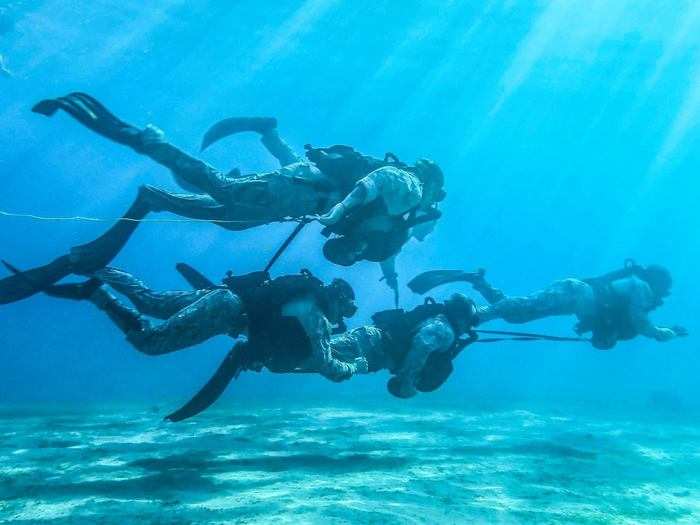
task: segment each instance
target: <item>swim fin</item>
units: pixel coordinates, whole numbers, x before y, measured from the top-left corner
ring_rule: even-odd
[[[212,288],[216,287],[216,284],[190,265],[183,263],[176,263],[176,269],[185,280],[196,290]]]
[[[91,278],[85,281],[76,283],[58,284],[50,285],[40,290],[51,297],[61,298],[75,300],[85,300],[90,298],[97,288],[103,284],[99,279]],[[2,264],[11,272],[16,275],[22,276],[23,272],[6,260],[2,260]]]
[[[179,422],[194,416],[202,412],[211,406],[223,393],[231,381],[237,377],[241,371],[245,370],[245,356],[248,342],[237,342],[233,348],[227,355],[217,370],[211,378],[199,392],[189,401],[183,406],[174,412],[166,416],[164,419],[174,422]]]
[[[95,98],[85,93],[75,92],[62,97],[42,100],[33,106],[32,111],[51,118],[58,110],[62,110],[89,129],[109,139],[132,148],[141,153],[143,147],[141,130],[120,119]]]
[[[54,284],[72,273],[73,267],[70,257],[65,255],[56,259],[50,263],[27,271],[17,272],[16,268],[5,261],[2,263],[15,274],[0,280],[0,304],[6,304],[22,300],[42,291],[49,286]]]
[[[424,294],[433,289],[441,285],[456,282],[473,282],[483,277],[483,271],[471,272],[467,272],[460,270],[434,270],[422,273],[411,280],[407,285],[413,292],[420,294]]]
[[[264,134],[268,131],[277,127],[277,119],[269,117],[232,117],[220,121],[211,126],[204,136],[202,142],[200,151],[203,151],[214,143],[226,137],[243,132],[255,132],[260,134]]]

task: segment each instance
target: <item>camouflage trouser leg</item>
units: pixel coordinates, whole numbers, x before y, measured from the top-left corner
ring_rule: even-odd
[[[115,268],[108,267],[94,272],[94,276],[128,298],[141,314],[150,316],[159,319],[167,319],[174,315],[181,310],[189,306],[209,293],[211,290],[171,291],[155,291],[151,289],[144,283],[132,275],[128,273]]]
[[[555,283],[542,290],[527,296],[515,297],[505,297],[490,306],[480,308],[478,315],[480,322],[484,322],[496,319],[502,319],[511,323],[524,323],[552,316],[573,315],[578,313],[585,307],[585,303],[592,299],[592,291],[589,285],[576,279],[566,279]]]
[[[299,161],[300,159],[291,148],[279,135],[277,129],[272,129],[267,132],[261,137],[261,141],[270,154],[276,158],[281,166],[285,166]]]
[[[221,172],[167,143],[159,143],[148,147],[145,153],[158,162],[170,168],[178,178],[206,193],[217,202],[226,208],[226,220],[243,222],[245,228],[280,220],[289,216],[294,217],[319,212],[317,203],[319,198],[315,189],[309,184],[277,171],[260,175],[232,176]]]
[[[240,299],[228,290],[215,288],[190,305],[184,308],[160,324],[145,327],[141,330],[129,332],[127,339],[141,352],[151,355],[160,355],[187,348],[205,341],[215,336],[227,334],[238,331],[243,324],[243,307]]]

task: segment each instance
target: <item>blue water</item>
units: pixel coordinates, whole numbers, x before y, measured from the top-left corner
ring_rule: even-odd
[[[61,303],[43,296],[0,308],[0,403],[10,415],[1,420],[0,519],[88,519],[91,511],[123,523],[141,512],[152,520],[176,509],[179,521],[292,519],[296,510],[307,520],[395,521],[614,522],[698,521],[696,419],[700,406],[696,267],[700,256],[697,170],[700,165],[700,4],[683,0],[437,1],[360,0],[252,1],[125,1],[5,0],[0,1],[0,53],[11,76],[0,76],[0,210],[49,216],[83,215],[108,219],[121,215],[141,183],[175,189],[167,170],[95,135],[63,116],[49,120],[29,112],[35,101],[77,90],[89,92],[135,125],[157,124],[172,142],[194,153],[208,125],[230,115],[270,115],[279,118],[281,134],[295,147],[345,143],[378,157],[390,150],[406,161],[429,156],[441,165],[447,177],[444,218],[427,242],[411,244],[398,259],[401,282],[426,269],[486,267],[493,282],[510,293],[527,293],[561,277],[595,275],[618,267],[626,257],[668,265],[674,276],[674,293],[653,318],[660,324],[687,326],[692,337],[664,344],[638,338],[607,353],[571,344],[534,343],[476,347],[460,356],[452,379],[437,393],[401,403],[387,398],[384,375],[365,376],[337,386],[317,377],[243,376],[227,393],[218,411],[184,427],[160,427],[160,412],[182,401],[202,384],[231,345],[225,338],[157,360],[135,353],[109,323],[89,305]],[[182,288],[173,264],[185,260],[213,276],[260,269],[289,231],[289,224],[235,234],[204,224],[144,224],[114,264],[136,273],[157,288]],[[104,231],[101,223],[49,222],[0,216],[0,255],[25,268],[46,261]],[[355,285],[361,308],[354,325],[393,302],[374,265],[362,264],[348,270],[330,266],[321,259],[318,229],[311,225],[290,248],[275,270],[281,274],[307,267],[325,280],[341,274]],[[241,136],[210,148],[203,158],[222,169],[265,170],[275,166],[254,138]],[[271,440],[318,434],[319,443],[303,445],[287,463],[256,462],[279,451]],[[536,322],[527,329],[570,335],[571,318]],[[172,482],[167,490],[149,485],[148,478],[164,473]],[[339,461],[326,469],[307,457],[332,457]],[[404,287],[401,300],[406,307],[421,301]],[[364,455],[386,459],[351,462],[342,458]],[[522,426],[528,417],[541,422],[540,430]],[[50,426],[64,417],[70,429]],[[117,451],[101,447],[113,437]],[[505,443],[486,438],[505,434]],[[121,478],[147,481],[118,484]]]

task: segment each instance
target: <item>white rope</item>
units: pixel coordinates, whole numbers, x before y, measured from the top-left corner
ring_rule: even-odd
[[[110,218],[104,218],[80,216],[43,216],[25,213],[16,213],[0,210],[0,216],[16,218],[23,218],[42,221],[63,221],[86,222],[107,222],[111,223],[119,221],[124,221],[144,223],[148,222],[153,223],[213,223],[236,224],[249,224],[256,221],[230,220],[216,220],[189,218],[147,218],[137,219],[124,217]],[[301,219],[291,218],[284,220],[276,220],[270,222],[300,222]]]

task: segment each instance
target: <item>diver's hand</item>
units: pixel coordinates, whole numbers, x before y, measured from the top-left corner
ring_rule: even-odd
[[[363,357],[359,357],[354,359],[355,374],[367,374],[369,370],[368,369],[368,363],[367,359]]]
[[[686,337],[688,336],[688,332],[686,328],[685,328],[681,326],[677,325],[672,327],[671,328],[671,329],[674,333],[676,337]]]
[[[150,146],[165,143],[165,134],[162,130],[155,126],[151,124],[149,124],[141,131],[140,135],[141,141],[143,146]]]
[[[328,226],[333,225],[340,221],[343,217],[345,212],[345,205],[341,202],[332,207],[329,212],[324,215],[319,216],[318,221],[322,224]]]

